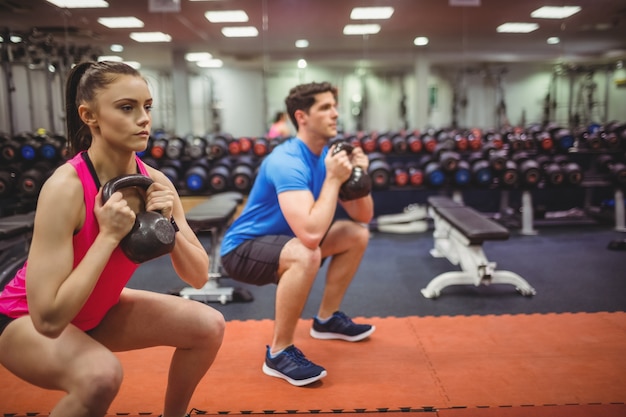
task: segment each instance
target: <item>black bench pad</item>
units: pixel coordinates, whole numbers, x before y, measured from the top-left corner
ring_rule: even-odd
[[[32,230],[34,225],[34,211],[27,213],[8,216],[0,218],[0,239],[7,239]]]
[[[427,200],[437,213],[463,234],[470,242],[470,244],[479,244],[486,240],[505,240],[509,238],[510,234],[508,229],[501,225],[491,220],[472,208],[445,197],[431,197]]]

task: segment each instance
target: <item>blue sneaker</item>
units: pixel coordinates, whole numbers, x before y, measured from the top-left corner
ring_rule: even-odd
[[[266,358],[263,367],[263,372],[267,375],[284,379],[291,384],[297,386],[302,386],[310,384],[326,376],[327,372],[323,367],[319,366],[308,360],[300,350],[291,344],[273,359],[270,354],[270,347],[267,346]]]
[[[359,341],[368,337],[374,332],[376,326],[361,324],[355,324],[350,317],[340,311],[336,311],[330,319],[323,323],[316,317],[314,318],[313,325],[310,331],[311,336],[318,339],[339,339],[352,342]]]

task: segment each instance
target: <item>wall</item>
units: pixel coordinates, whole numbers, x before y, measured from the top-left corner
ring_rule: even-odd
[[[453,66],[431,66],[428,78],[428,91],[418,88],[415,73],[392,74],[359,68],[353,70],[310,67],[303,69],[289,69],[266,73],[256,70],[226,68],[195,71],[189,75],[189,98],[191,111],[191,131],[173,132],[180,135],[192,134],[201,135],[213,132],[216,127],[235,136],[260,136],[266,132],[276,111],[284,110],[284,99],[290,88],[299,83],[327,80],[339,87],[340,126],[346,132],[353,132],[359,127],[366,131],[396,130],[406,126],[410,129],[460,127],[497,128],[508,123],[514,125],[539,123],[548,115],[552,121],[566,126],[569,119],[577,115],[582,124],[615,120],[626,121],[626,88],[617,88],[613,79],[625,76],[620,72],[600,70],[556,75],[552,66],[516,63],[461,68]],[[58,132],[64,132],[64,119],[61,93],[64,82],[61,73],[49,73],[43,69],[29,70],[23,65],[11,65],[14,89],[10,94],[6,84],[6,68],[0,68],[0,98],[2,102],[0,113],[0,131],[9,132],[13,126],[14,133],[42,128]],[[151,87],[155,102],[152,126],[172,131],[176,129],[176,99],[171,74],[146,68],[142,70]],[[417,121],[418,94],[429,94],[427,124],[419,125]],[[505,105],[502,117],[497,116],[497,108],[502,101]],[[594,93],[592,109],[590,113],[588,94],[591,89]],[[13,124],[9,117],[9,104],[13,112]],[[406,116],[402,115],[403,94]],[[354,101],[356,96],[362,96],[360,104]],[[363,117],[359,122],[358,109]],[[459,104],[453,112],[454,103]]]

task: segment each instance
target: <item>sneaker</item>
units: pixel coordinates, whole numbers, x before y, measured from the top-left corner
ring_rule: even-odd
[[[323,323],[316,317],[314,318],[313,325],[310,331],[311,336],[318,339],[339,339],[352,342],[359,341],[368,337],[374,332],[376,326],[361,324],[355,324],[350,317],[337,310],[330,319]]]
[[[291,344],[273,359],[270,354],[270,348],[268,345],[265,361],[263,365],[263,372],[267,375],[284,379],[291,384],[297,386],[302,386],[310,384],[326,376],[327,372],[323,367],[319,366],[308,360],[300,350]]]

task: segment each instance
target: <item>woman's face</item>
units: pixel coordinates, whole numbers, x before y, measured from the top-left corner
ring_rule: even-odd
[[[141,151],[146,148],[151,128],[151,120],[152,98],[147,84],[142,77],[128,75],[122,75],[96,95],[97,107],[95,112],[100,135],[109,143],[114,146],[120,146],[126,149]]]

